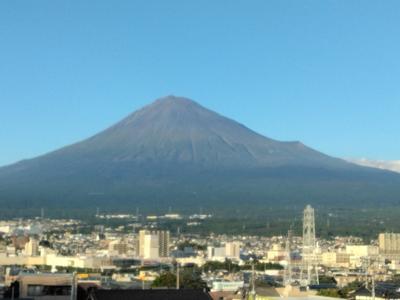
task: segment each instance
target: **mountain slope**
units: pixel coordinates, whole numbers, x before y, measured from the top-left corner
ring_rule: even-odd
[[[240,206],[243,199],[262,203],[304,201],[309,201],[311,197],[318,201],[367,201],[373,201],[384,196],[389,201],[397,201],[400,191],[397,187],[400,177],[392,173],[358,166],[323,154],[297,142],[281,142],[261,136],[242,125],[207,109],[188,99],[170,96],[161,99],[135,112],[113,126],[88,139],[34,159],[26,160],[0,169],[0,201],[22,206],[43,204],[47,206],[79,206],[102,205],[107,206],[122,205],[127,207],[135,205],[160,207],[171,205],[189,206],[200,200],[206,206],[230,202]]]

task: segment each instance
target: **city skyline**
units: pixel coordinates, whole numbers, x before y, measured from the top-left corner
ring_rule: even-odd
[[[34,218],[1,220],[0,261],[4,271],[4,285],[3,290],[5,298],[17,289],[20,296],[41,297],[51,295],[56,299],[94,299],[88,295],[106,290],[111,296],[123,289],[128,294],[142,293],[149,295],[154,289],[160,292],[174,290],[178,294],[197,289],[209,295],[228,294],[235,295],[241,290],[240,297],[229,298],[234,300],[245,299],[252,300],[256,294],[257,299],[278,299],[284,297],[299,299],[306,297],[324,296],[324,299],[351,299],[362,300],[366,292],[379,300],[389,292],[394,295],[391,299],[399,299],[397,273],[400,267],[397,261],[400,256],[400,234],[381,229],[374,234],[362,237],[355,235],[336,235],[316,229],[313,208],[308,204],[304,210],[303,225],[299,222],[289,230],[287,236],[281,232],[278,236],[265,228],[260,236],[240,231],[232,235],[222,232],[196,232],[196,228],[207,224],[214,217],[204,218],[200,215],[149,215],[145,218],[140,218],[136,215],[106,215],[119,222],[104,222],[105,215],[95,214],[97,226],[87,220]],[[84,293],[75,291],[90,282],[93,288]],[[177,221],[187,225],[185,232],[165,229],[177,229]],[[30,286],[33,282],[41,286],[33,290]],[[266,298],[272,291],[274,296]]]

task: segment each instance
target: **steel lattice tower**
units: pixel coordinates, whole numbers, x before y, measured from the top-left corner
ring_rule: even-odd
[[[314,209],[308,204],[304,210],[303,219],[303,242],[302,261],[303,259],[301,274],[301,278],[304,282],[303,274],[307,274],[306,283],[308,285],[312,283],[319,283],[318,274],[318,269],[315,252],[316,248],[315,226],[315,222]]]
[[[316,245],[315,238],[315,224],[314,209],[309,205],[307,205],[304,211],[303,220],[303,253],[312,253],[314,250]]]
[[[292,271],[291,252],[291,245],[292,233],[290,229],[288,232],[288,233],[285,246],[286,258],[287,264],[284,271],[284,281],[283,279],[284,286],[290,285],[292,282]]]

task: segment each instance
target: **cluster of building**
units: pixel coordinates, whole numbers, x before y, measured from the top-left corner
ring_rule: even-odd
[[[320,239],[315,236],[314,210],[308,205],[304,211],[302,236],[296,236],[289,232],[287,236],[264,237],[241,235],[236,236],[183,234],[179,233],[172,235],[169,230],[155,229],[153,219],[148,224],[141,224],[137,221],[123,226],[108,227],[104,225],[94,226],[89,232],[84,222],[73,220],[55,220],[45,219],[0,221],[0,265],[3,271],[3,284],[6,289],[15,288],[21,297],[35,298],[46,293],[54,295],[58,293],[78,296],[78,288],[86,285],[109,289],[115,287],[134,289],[146,289],[166,268],[176,273],[176,266],[194,266],[203,270],[202,277],[210,289],[209,297],[224,297],[219,299],[233,299],[273,297],[311,295],[321,288],[341,288],[353,282],[365,282],[369,287],[370,295],[377,292],[379,284],[393,279],[400,270],[400,233],[381,233],[377,239],[366,244],[358,237],[338,237],[328,240]],[[336,284],[328,287],[319,281],[324,277],[332,278]],[[222,267],[228,261],[237,268],[227,269]],[[364,288],[358,299],[365,299],[368,295]],[[210,264],[221,268],[210,269]],[[123,219],[125,215],[121,216],[116,219]],[[19,286],[13,286],[17,281]],[[371,289],[371,282],[375,283]]]

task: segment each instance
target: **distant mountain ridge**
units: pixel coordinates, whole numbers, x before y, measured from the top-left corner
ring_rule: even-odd
[[[160,99],[131,114],[111,127],[85,140],[39,157],[0,168],[0,203],[6,202],[21,206],[36,205],[40,203],[50,206],[88,206],[93,205],[150,206],[159,207],[171,205],[189,206],[200,201],[206,206],[222,205],[228,201],[234,206],[242,206],[244,201],[250,200],[264,205],[278,201],[290,203],[317,201],[372,201],[386,197],[388,201],[396,201],[400,193],[400,176],[393,173],[359,166],[340,159],[331,157],[314,150],[298,142],[281,142],[263,136],[232,120],[207,109],[188,98],[169,96]]]

